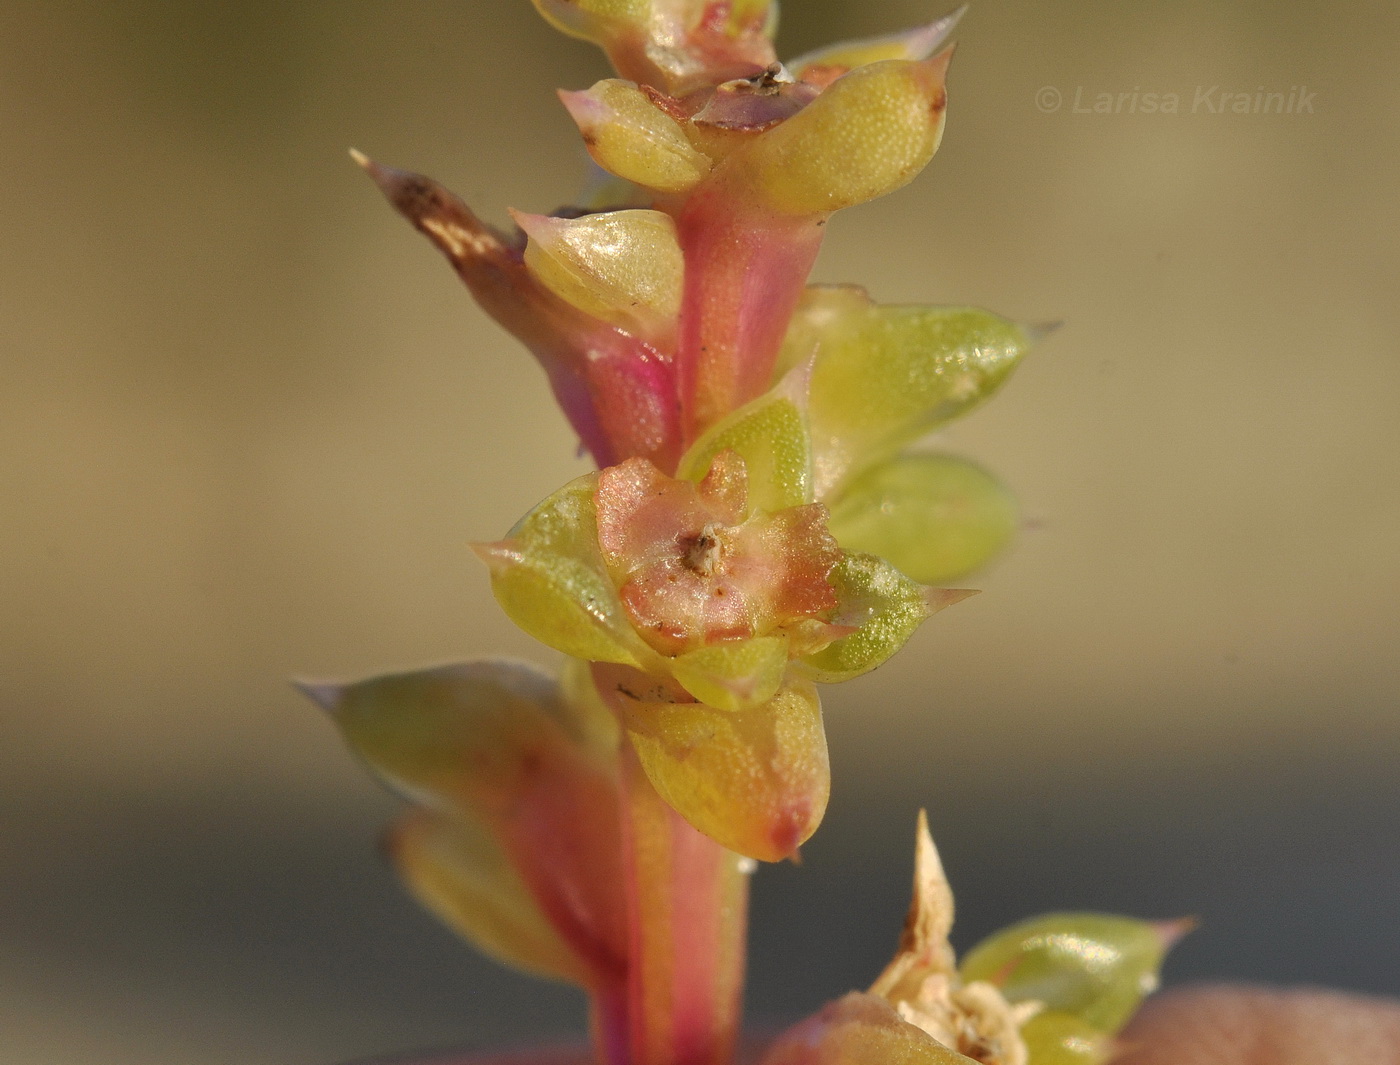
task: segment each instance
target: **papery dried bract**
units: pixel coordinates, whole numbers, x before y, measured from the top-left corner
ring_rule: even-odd
[[[956,456],[936,454],[902,455],[870,467],[850,480],[831,503],[831,530],[845,549],[873,554],[892,562],[902,573],[924,584],[935,585],[958,579],[980,568],[1008,547],[1020,520],[1012,493],[980,466]]]
[[[809,288],[789,329],[781,365],[796,365],[815,356],[808,404],[817,498],[836,493],[844,479],[981,403],[1004,382],[1026,352],[1031,341],[1024,327],[979,309],[878,305],[854,285]]]
[[[938,1042],[917,1027],[901,1019],[888,1003],[874,995],[851,993],[779,1036],[761,1061],[761,1065],[972,1065],[971,1060]]]
[[[665,348],[672,347],[683,282],[684,264],[671,218],[659,211],[633,209],[597,213],[569,219],[517,213],[513,216],[529,239],[523,259],[536,278],[556,295],[589,314]]]

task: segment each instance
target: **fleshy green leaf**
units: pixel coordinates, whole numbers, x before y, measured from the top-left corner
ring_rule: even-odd
[[[599,552],[595,500],[597,474],[591,474],[571,482],[532,510],[503,542],[476,547],[491,571],[493,593],[509,617],[529,635],[570,656],[590,660],[637,665],[640,648]]]
[[[857,631],[836,640],[824,649],[800,660],[811,677],[822,682],[833,683],[850,679],[877,667],[898,651],[922,622],[938,609],[951,604],[948,593],[932,600],[924,589],[883,559],[869,554],[849,553],[831,570],[830,579],[840,605],[832,623],[855,627]]]
[[[924,62],[890,60],[863,66],[836,81],[802,111],[763,134],[729,163],[742,163],[751,188],[773,210],[794,216],[822,214],[859,204],[894,191],[911,181],[932,157],[941,139],[946,111],[945,78],[950,52],[946,51]]]
[[[695,828],[736,853],[768,862],[784,860],[812,835],[822,819],[829,795],[830,772],[819,701],[812,685],[799,681],[782,688],[770,701],[751,709],[730,712],[700,703],[648,701],[658,689],[634,691],[627,681],[611,684],[601,679],[599,687],[619,711],[645,773],[660,796]]]
[[[731,449],[742,457],[748,474],[749,502],[754,508],[770,512],[812,502],[811,443],[803,408],[807,377],[799,367],[776,388],[742,407],[706,431],[682,458],[677,476],[698,482],[708,472],[717,453]]]
[[[919,1028],[902,1020],[889,1004],[877,996],[853,992],[827,1006],[818,1013],[779,1036],[761,1060],[761,1065],[976,1065],[973,1061],[938,1042]]]
[[[711,160],[694,147],[677,121],[656,107],[635,83],[611,78],[597,83],[588,90],[561,93],[561,100],[580,129],[589,152],[598,165],[614,175],[644,187],[667,193],[682,193],[694,187],[710,170]]]
[[[1026,1044],[1030,1065],[1103,1065],[1113,1054],[1113,1039],[1073,1015],[1056,1011],[1044,1011],[1034,1016],[1021,1028],[1021,1035]]]
[[[845,549],[882,556],[911,578],[925,584],[939,584],[954,580],[980,568],[1009,545],[1019,522],[1014,498],[992,475],[968,460],[948,455],[918,454],[901,456],[875,466],[856,476],[831,504],[830,529]]]
[[[587,313],[644,339],[659,341],[673,333],[680,303],[684,266],[672,219],[659,211],[634,209],[599,212],[575,218],[559,218],[515,212],[513,217],[529,239],[523,257],[534,276],[556,295]]]
[[[1020,325],[975,308],[876,305],[861,288],[849,287],[815,287],[808,290],[786,338],[781,365],[796,366],[816,354],[808,405],[817,499],[827,498],[850,475],[894,454],[905,445],[976,406],[1003,383],[1027,350],[1030,338]]]
[[[1160,966],[1167,950],[1188,927],[1189,923],[1156,923],[1109,915],[1089,913],[1057,913],[1027,920],[993,935],[969,952],[960,968],[966,981],[985,980],[999,986],[1010,1002],[1040,1001],[1049,1010],[1072,1015],[1102,1033],[1115,1034],[1130,1018],[1144,997],[1156,988]]]
[[[738,711],[750,709],[767,702],[775,695],[781,685],[788,658],[788,639],[784,636],[769,636],[712,644],[680,655],[671,661],[671,673],[684,688],[699,701],[723,710]]]
[[[611,34],[630,28],[636,31],[645,31],[655,0],[534,0],[535,7],[546,20],[562,32],[595,43],[601,43]]]

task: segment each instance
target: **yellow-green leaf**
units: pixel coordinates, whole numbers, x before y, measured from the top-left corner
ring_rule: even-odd
[[[1006,379],[1030,346],[1026,330],[1013,322],[974,308],[877,305],[857,287],[816,287],[806,292],[785,341],[782,366],[796,366],[816,355],[809,394],[808,423],[812,438],[815,487],[818,500],[833,494],[847,477],[892,454],[922,435],[968,411],[992,394]]]
[[[671,673],[688,692],[703,703],[727,711],[747,710],[767,702],[775,695],[781,685],[788,658],[788,640],[784,635],[728,641],[709,645],[680,655],[671,661]]]
[[[616,79],[602,80],[586,91],[560,93],[562,101],[579,128],[591,156],[604,169],[621,178],[660,192],[677,193],[688,191],[710,171],[712,161],[694,147],[677,121],[656,107],[635,83]]]
[[[908,576],[923,584],[942,584],[981,568],[1009,545],[1019,522],[1015,499],[991,474],[968,460],[949,455],[917,454],[897,457],[856,475],[830,504],[830,529],[845,549],[882,556]]]
[[[769,862],[787,859],[817,829],[829,797],[830,772],[819,702],[813,685],[797,681],[780,690],[769,702],[748,710],[728,711],[698,703],[633,701],[623,695],[618,705],[642,767],[660,796],[694,827],[736,853]]]
[[[509,617],[528,634],[567,655],[592,661],[637,664],[638,641],[603,564],[598,545],[595,499],[597,474],[591,474],[571,482],[533,509],[501,543],[477,546],[477,550],[490,569],[494,595]]]
[[[924,589],[878,556],[849,552],[833,569],[829,578],[840,603],[834,624],[856,626],[858,631],[836,640],[824,649],[800,660],[810,676],[821,682],[833,683],[850,679],[877,667],[899,650],[917,628],[932,612]]]
[[[890,193],[913,179],[931,159],[941,139],[945,110],[944,80],[949,52],[923,62],[891,60],[866,65],[839,79],[804,109],[754,140],[753,144],[727,161],[726,166],[741,166],[754,193],[775,210],[790,215],[825,214]]]
[[[748,477],[749,504],[752,508],[770,512],[812,502],[812,453],[805,413],[806,374],[799,366],[773,390],[748,403],[711,427],[693,444],[679,464],[678,477],[699,482],[709,470],[717,453],[731,449],[743,458]]]
[[[1044,1011],[1034,1016],[1021,1030],[1021,1035],[1026,1044],[1029,1057],[1028,1065],[1103,1065],[1113,1054],[1113,1039],[1073,1015],[1057,1011]]]
[[[561,298],[589,314],[651,341],[673,333],[680,305],[684,266],[672,219],[659,211],[634,209],[601,212],[570,219],[515,213],[515,220],[529,238],[523,258],[535,277]]]
[[[1132,1015],[1145,995],[1156,989],[1159,970],[1167,949],[1190,925],[1181,923],[1157,923],[1096,913],[1055,913],[1027,920],[1000,931],[973,948],[959,967],[965,981],[986,980],[1000,987],[1010,1002],[1039,1001],[1048,1009],[1074,1016],[1098,1031],[1114,1035]]]

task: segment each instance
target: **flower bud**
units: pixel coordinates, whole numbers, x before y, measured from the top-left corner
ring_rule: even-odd
[[[679,123],[661,110],[632,82],[614,79],[597,82],[590,90],[560,93],[561,100],[579,128],[591,157],[602,167],[614,175],[663,193],[683,193],[694,187],[711,169],[711,160],[693,147]]]
[[[958,579],[980,568],[1007,547],[1019,523],[1015,498],[992,475],[970,461],[949,455],[911,454],[881,463],[856,476],[831,503],[831,530],[845,549],[880,556],[920,583],[934,585]]]
[[[680,305],[685,266],[671,217],[654,210],[618,210],[567,219],[515,212],[513,218],[529,238],[523,259],[535,277],[553,293],[583,311],[653,343],[670,346]]]
[[[802,215],[827,213],[864,202],[894,191],[911,181],[932,158],[942,134],[946,104],[944,78],[952,50],[947,50],[924,62],[885,61],[862,67],[837,80],[801,112],[757,138],[746,151],[734,155],[726,163],[743,165],[744,178],[766,205],[783,214]]]

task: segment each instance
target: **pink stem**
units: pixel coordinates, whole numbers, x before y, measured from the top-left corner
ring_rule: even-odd
[[[608,1050],[608,1065],[727,1065],[732,1059],[740,1016],[747,909],[747,879],[736,856],[692,828],[659,797],[644,774],[629,744],[624,743],[624,809],[622,817],[630,947],[625,1019],[600,1002],[595,1015],[595,1039],[601,1050],[618,1045],[617,1028],[626,1027],[625,1051]]]
[[[750,204],[724,180],[689,197],[676,219],[686,270],[676,363],[680,391],[683,440],[687,445],[720,418],[767,390],[788,325],[820,247],[826,216],[783,216]]]

